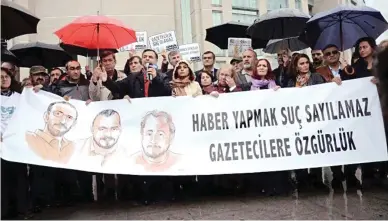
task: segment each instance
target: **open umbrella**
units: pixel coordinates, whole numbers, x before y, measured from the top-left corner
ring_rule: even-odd
[[[292,38],[278,39],[270,40],[267,45],[265,49],[263,50],[265,53],[274,54],[281,50],[288,49],[289,49],[292,51],[297,51],[305,49],[309,47],[308,45],[298,39],[298,37],[290,37]]]
[[[273,10],[261,16],[247,29],[247,33],[250,37],[255,38],[268,40],[275,39],[280,39],[298,36],[303,32],[306,23],[311,17],[297,9],[285,8],[280,8],[282,9]]]
[[[15,55],[6,48],[2,47],[1,50],[1,61],[4,62],[9,62],[14,64],[18,64],[19,61]]]
[[[99,53],[99,49],[104,48],[110,48],[115,49],[133,43],[137,41],[136,34],[134,30],[125,26],[123,23],[118,20],[104,16],[84,16],[74,20],[73,22],[67,25],[55,32],[56,35],[61,39],[62,43],[81,47],[89,49],[97,49],[97,56]]]
[[[249,38],[251,37],[247,36],[246,31],[249,26],[248,24],[245,24],[237,22],[229,22],[223,24],[206,29],[206,36],[205,40],[212,43],[217,46],[221,49],[228,49],[228,38]],[[268,40],[252,39],[252,45],[253,49],[255,49],[264,48],[268,42]]]
[[[87,57],[92,57],[97,56],[98,52],[98,50],[96,49],[90,49],[82,47],[71,45],[60,43],[60,45],[59,46],[64,49],[67,53],[74,55],[79,55]],[[119,51],[116,49],[100,49],[100,51],[110,51],[114,53],[116,53]]]
[[[319,13],[314,16],[307,22],[305,30],[300,37],[300,40],[305,41],[312,49],[321,49],[330,44],[334,44],[343,51],[353,47],[358,40],[363,37],[370,37],[375,39],[388,29],[388,23],[384,18],[380,11],[374,9],[366,6],[360,6],[342,5],[328,11]]]
[[[58,44],[48,44],[40,42],[34,42],[30,43],[22,44],[17,44],[12,47],[10,51],[15,54],[20,61],[19,66],[22,67],[30,67],[36,65],[41,65],[47,68],[58,67],[64,66],[67,62],[73,59],[70,55],[63,50]]]
[[[32,12],[29,11],[25,8],[11,1],[5,0],[1,0],[1,38],[6,39],[10,39],[21,35],[33,33],[37,33],[37,25],[40,19],[34,16]]]

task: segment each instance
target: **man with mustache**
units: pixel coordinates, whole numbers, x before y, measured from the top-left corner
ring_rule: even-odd
[[[76,123],[78,115],[76,108],[71,104],[65,101],[61,101],[57,102],[54,102],[49,105],[44,115],[45,126],[43,130],[38,129],[34,132],[26,132],[25,139],[32,151],[37,155],[44,160],[47,160],[63,164],[67,164],[73,154],[74,150],[74,143],[66,139],[64,135],[71,130],[71,129]]]
[[[42,66],[32,66],[30,69],[30,78],[33,85],[34,86],[40,85],[44,86],[46,82],[46,76],[48,76],[46,69]]]
[[[257,54],[254,50],[250,49],[247,50],[242,53],[242,69],[237,75],[237,83],[243,91],[248,91],[251,89],[252,81],[251,83],[253,70],[254,69],[257,62]],[[234,59],[230,62],[232,63]],[[241,63],[239,66],[241,67]]]
[[[117,144],[121,134],[122,129],[121,126],[120,114],[116,111],[111,109],[106,109],[97,114],[93,121],[91,130],[92,132],[92,136],[86,140],[81,151],[80,160],[79,162],[86,165],[97,165],[103,167],[110,163],[116,163],[111,160],[111,158],[117,155],[118,146]]]
[[[175,134],[175,126],[170,115],[166,112],[153,110],[155,111],[147,113],[143,118],[141,124],[142,151],[136,154],[135,155],[135,163],[142,166],[146,171],[159,172],[167,170],[175,164],[180,158],[179,154],[174,153],[170,151],[171,144],[174,138]]]

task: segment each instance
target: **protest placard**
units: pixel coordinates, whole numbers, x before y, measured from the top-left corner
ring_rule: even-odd
[[[179,46],[179,49],[182,59],[193,62],[196,62],[201,61],[201,55],[200,48],[198,43],[191,43],[193,44],[188,44]]]
[[[119,49],[120,52],[133,50],[140,51],[145,50],[147,47],[147,32],[136,32],[136,34],[137,42],[124,46]]]
[[[228,56],[231,57],[241,57],[243,52],[248,49],[251,48],[252,40],[248,38],[228,38]]]
[[[265,90],[236,93],[222,94],[217,98],[205,95],[194,98],[190,96],[131,99],[131,103],[121,100],[92,102],[87,107],[84,102],[75,100],[66,101],[61,97],[42,91],[36,93],[31,89],[25,89],[20,97],[20,101],[3,137],[6,146],[2,146],[2,158],[10,161],[47,166],[105,173],[143,175],[198,175],[248,173],[300,169],[383,161],[388,159],[386,139],[381,108],[376,86],[370,82],[370,77],[343,82],[341,86],[331,83],[300,88],[282,88],[278,90]]]
[[[168,32],[167,32],[156,35],[149,37],[149,42],[151,49],[155,50],[157,53],[161,53],[164,51],[168,52],[169,51],[178,50],[179,48],[177,41],[176,36],[174,31],[170,31]]]

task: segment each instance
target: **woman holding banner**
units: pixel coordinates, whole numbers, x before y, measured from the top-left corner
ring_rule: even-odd
[[[29,212],[28,193],[28,185],[27,164],[12,162],[1,159],[1,194],[2,192],[1,201],[1,217],[2,219],[18,217],[18,219],[27,219],[32,217],[31,213]],[[6,114],[10,116],[6,119],[10,119],[15,111],[15,107],[22,89],[9,70],[5,68],[1,68],[1,85],[2,115]],[[1,121],[1,141],[8,122]],[[14,207],[10,207],[10,205],[14,205]]]

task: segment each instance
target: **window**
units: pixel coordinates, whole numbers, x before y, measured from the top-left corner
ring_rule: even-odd
[[[302,0],[295,0],[295,8],[301,10],[302,10]]]
[[[258,11],[256,10],[244,10],[232,9],[232,21],[244,23],[249,24],[253,24],[253,23],[258,17]]]
[[[288,0],[269,0],[271,1],[267,1],[267,7],[268,11],[274,10],[282,8],[287,8],[288,6]]]
[[[226,64],[226,61],[216,61],[215,65],[213,66],[218,69],[219,69],[224,65]]]
[[[213,26],[221,25],[223,21],[222,20],[222,13],[221,11],[217,11],[213,10],[212,12],[212,16]],[[215,48],[213,52],[214,52],[216,56],[224,56],[225,54],[225,52],[216,46],[215,47]]]
[[[192,32],[191,19],[191,15],[190,2],[185,0],[181,0],[181,14],[182,18],[181,20],[183,40],[183,44],[187,44],[192,43]]]
[[[212,16],[213,26],[220,25],[222,24],[222,13],[221,11],[217,11],[213,10],[212,12]]]
[[[215,6],[221,6],[222,4],[222,0],[212,0],[212,5]]]
[[[257,0],[232,0],[232,8],[253,9],[257,9]]]

